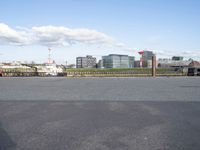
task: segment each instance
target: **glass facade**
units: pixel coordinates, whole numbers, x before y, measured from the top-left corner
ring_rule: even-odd
[[[102,57],[103,63],[103,67],[106,68],[133,68],[134,66],[134,57],[129,57],[128,55],[124,55],[110,54],[112,55],[104,56]]]
[[[183,59],[183,57],[179,56],[174,56],[173,55],[172,60],[178,61],[182,61]]]
[[[143,61],[145,61],[152,60],[153,52],[151,51],[144,51],[143,55],[142,56]]]
[[[142,61],[142,67],[147,68],[145,67],[150,68],[152,65],[152,59],[153,55],[154,55],[152,51],[144,51],[143,56],[142,54],[142,59],[143,63]]]
[[[131,56],[129,56],[129,68],[134,68],[135,57]]]

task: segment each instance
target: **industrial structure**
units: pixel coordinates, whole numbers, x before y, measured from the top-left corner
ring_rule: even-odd
[[[143,60],[142,56],[144,52],[143,50],[138,52],[140,56],[139,66],[138,67],[142,68]]]

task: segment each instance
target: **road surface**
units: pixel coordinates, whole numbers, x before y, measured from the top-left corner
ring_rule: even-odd
[[[193,78],[182,77],[178,78],[0,78],[0,150],[96,150],[199,150],[200,144],[200,78]]]

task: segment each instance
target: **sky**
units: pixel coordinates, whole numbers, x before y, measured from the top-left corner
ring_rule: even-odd
[[[200,60],[200,4],[200,0],[111,0],[0,0],[0,61],[14,61],[12,60],[43,62],[47,61],[48,55],[48,48],[52,48],[52,58],[58,63],[74,63],[77,56],[93,55],[99,59],[104,55],[113,54],[127,54],[135,57],[139,59],[138,51],[143,50],[150,50],[154,52],[158,58],[169,58],[174,55],[183,56],[187,59],[191,58]]]

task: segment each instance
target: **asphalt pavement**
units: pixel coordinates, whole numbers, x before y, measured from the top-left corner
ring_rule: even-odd
[[[200,78],[174,77],[176,78],[0,78],[0,150],[199,150],[200,144]]]

